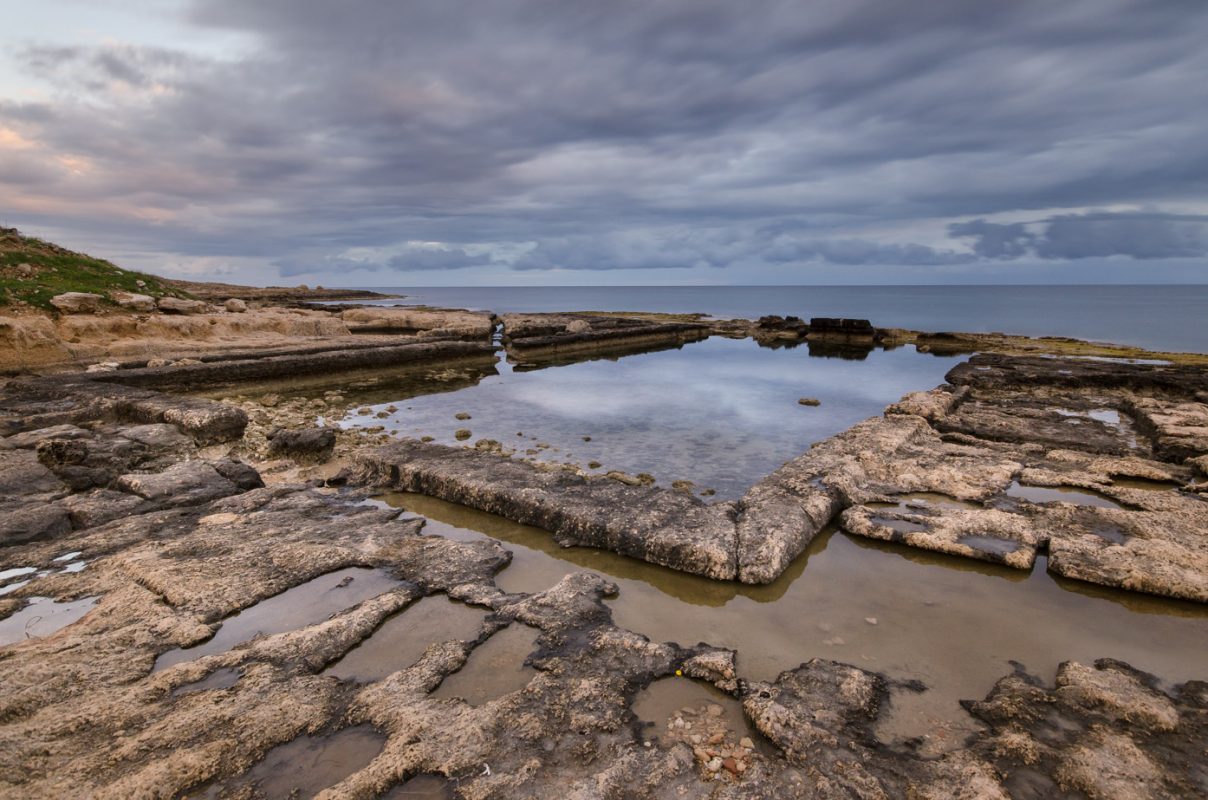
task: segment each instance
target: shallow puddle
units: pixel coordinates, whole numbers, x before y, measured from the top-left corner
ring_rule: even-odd
[[[1106,495],[1087,489],[1067,487],[1050,487],[1026,485],[1014,480],[1005,492],[1007,496],[1026,500],[1033,503],[1062,502],[1088,506],[1120,509],[1125,507]]]
[[[38,571],[36,567],[18,567],[0,571],[0,582],[4,582],[14,578],[32,574]]]
[[[826,657],[881,672],[894,679],[919,679],[931,688],[922,694],[895,692],[889,712],[877,730],[887,740],[926,735],[928,748],[956,746],[977,725],[959,706],[959,699],[982,699],[998,679],[1012,672],[1012,659],[1051,682],[1059,662],[1072,658],[1087,664],[1100,657],[1119,658],[1172,683],[1204,677],[1203,642],[1208,640],[1208,607],[1098,587],[1049,575],[1042,555],[1031,572],[830,532],[822,533],[777,582],[762,587],[712,581],[598,550],[558,547],[547,532],[423,496],[394,494],[382,499],[430,519],[425,532],[465,540],[491,536],[513,552],[513,560],[496,581],[507,591],[535,592],[550,587],[568,573],[585,569],[606,575],[620,586],[620,594],[609,601],[617,625],[662,641],[691,645],[701,642],[737,649],[740,676],[767,681],[813,657]]]
[[[744,737],[757,741],[762,738],[743,712],[739,701],[706,683],[684,677],[670,677],[655,681],[637,694],[631,709],[640,721],[647,724],[643,729],[643,739],[665,741],[670,726],[678,728],[680,734],[691,731],[696,725],[695,720],[703,715],[721,717],[735,742]]]
[[[1130,534],[1120,526],[1105,522],[1098,522],[1090,529],[1093,534],[1107,541],[1117,544],[1123,544],[1130,538]]]
[[[269,750],[264,759],[250,769],[245,777],[256,785],[261,796],[270,800],[291,800],[295,798],[308,798],[336,784],[368,765],[382,750],[387,738],[366,724],[343,730],[329,736],[318,737],[304,736]]]
[[[1086,410],[1080,410],[1061,408],[1053,409],[1059,415],[1075,420],[1080,419],[1089,419],[1113,426],[1119,426],[1121,422],[1121,415],[1116,409],[1101,408]]]
[[[344,680],[363,682],[380,680],[415,663],[430,644],[453,640],[472,641],[478,638],[486,612],[459,602],[450,600],[445,594],[424,597],[388,619],[373,633],[323,672]]]
[[[889,528],[892,530],[903,533],[921,532],[927,530],[927,525],[909,520],[900,519],[877,516],[873,516],[868,519],[873,524]]]
[[[67,602],[57,602],[45,597],[31,597],[27,606],[0,621],[0,646],[22,641],[28,638],[38,638],[47,636],[80,619],[98,603],[99,597],[89,597]]]
[[[445,699],[458,697],[475,706],[524,688],[536,673],[534,668],[525,665],[525,659],[535,650],[538,631],[518,622],[514,622],[506,628],[495,633],[484,643],[475,648],[461,670],[446,677],[432,696]]]
[[[270,635],[303,628],[327,619],[333,614],[399,586],[400,582],[381,570],[364,568],[347,568],[319,576],[262,601],[224,619],[215,635],[203,643],[193,647],[168,651],[157,658],[153,671],[158,671],[174,664],[225,651],[261,635]]]
[[[938,509],[967,509],[974,510],[984,508],[981,504],[970,501],[966,501],[947,495],[931,492],[915,492],[893,496],[893,502],[886,502],[876,501],[865,504],[869,508],[893,508],[906,512],[914,510]]]
[[[206,690],[228,688],[236,684],[241,676],[241,672],[234,668],[220,668],[211,673],[203,679],[177,687],[172,693],[173,697]]]
[[[411,778],[380,796],[379,800],[454,800],[456,796],[454,782],[440,775],[424,774]]]

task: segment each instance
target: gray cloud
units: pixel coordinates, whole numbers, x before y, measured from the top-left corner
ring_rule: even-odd
[[[55,88],[42,100],[0,99],[0,120],[35,149],[0,152],[0,194],[17,198],[10,215],[21,225],[48,225],[117,247],[195,258],[255,258],[280,275],[318,274],[329,283],[351,269],[427,273],[468,268],[515,270],[681,269],[740,276],[786,266],[883,264],[977,268],[1017,259],[1071,260],[1116,254],[1147,260],[1204,255],[1202,225],[1179,215],[1085,213],[1096,206],[1183,207],[1208,191],[1208,12],[1198,0],[1104,0],[898,3],[887,0],[734,3],[709,0],[586,4],[533,0],[451,0],[441,3],[196,0],[187,17],[198,33],[238,31],[256,44],[227,59],[188,54],[168,41],[160,48],[31,45],[18,54],[24,69]],[[409,240],[444,244],[375,261],[346,258],[352,248],[397,249]],[[993,215],[1061,208],[1029,226],[995,222]],[[481,255],[511,246],[510,256]]]
[[[956,238],[969,237],[973,239],[973,250],[982,257],[994,259],[1015,259],[1030,256],[1046,259],[1065,260],[1122,256],[1140,260],[1153,260],[1208,257],[1208,215],[1180,215],[1149,212],[1096,212],[1083,214],[1066,214],[1047,218],[1035,223],[994,224],[981,219],[949,225],[949,234]]]

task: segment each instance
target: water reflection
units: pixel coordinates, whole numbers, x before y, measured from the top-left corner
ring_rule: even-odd
[[[616,353],[562,365],[557,355],[528,372],[519,364],[512,373],[489,374],[454,394],[417,395],[399,384],[391,395],[378,389],[366,400],[351,387],[344,392],[356,411],[340,423],[346,426],[380,426],[413,437],[430,436],[445,444],[459,444],[454,435],[462,427],[472,431],[470,440],[495,439],[522,457],[575,464],[599,472],[616,469],[632,473],[650,472],[665,486],[676,480],[691,480],[699,490],[714,489],[721,498],[739,497],[752,483],[817,442],[883,410],[907,391],[929,388],[942,381],[948,362],[908,350],[871,350],[862,361],[814,357],[804,349],[784,353],[763,349],[749,340],[712,339],[622,358]],[[850,352],[850,343],[818,343],[830,355]],[[797,402],[803,395],[820,399],[821,407],[805,409]],[[455,418],[461,412],[471,415],[469,421]]]
[[[213,636],[201,644],[188,648],[177,648],[161,654],[156,660],[153,671],[158,671],[178,663],[225,651],[261,635],[269,635],[302,628],[326,619],[332,614],[399,586],[400,582],[381,570],[357,567],[339,570],[319,576],[257,603],[226,618]]]

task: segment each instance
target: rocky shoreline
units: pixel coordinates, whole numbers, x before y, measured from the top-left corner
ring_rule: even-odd
[[[410,784],[471,797],[1174,797],[1208,793],[1208,684],[1195,680],[1173,687],[1112,659],[1062,665],[1052,686],[1019,669],[966,708],[985,727],[938,759],[878,741],[873,729],[890,702],[890,678],[819,657],[764,683],[743,678],[742,654],[701,643],[654,642],[614,625],[605,599],[617,586],[590,572],[575,572],[541,592],[507,593],[494,580],[511,556],[497,541],[465,542],[424,534],[424,523],[365,499],[388,488],[420,492],[544,528],[561,543],[602,548],[715,579],[765,583],[780,575],[826,524],[837,520],[848,533],[1026,570],[1046,551],[1049,571],[1081,581],[1208,604],[1208,379],[1201,365],[1094,360],[1095,346],[1055,344],[976,355],[950,371],[943,386],[913,395],[786,463],[733,502],[709,503],[682,491],[525,463],[489,447],[461,448],[297,425],[305,413],[287,404],[238,406],[178,392],[358,368],[474,368],[495,362],[494,334],[518,367],[550,360],[599,357],[720,335],[849,348],[898,346],[903,337],[857,321],[772,318],[742,324],[599,314],[509,315],[370,308],[321,313],[343,330],[308,342],[213,343],[200,358],[158,363],[159,351],[105,351],[92,371],[15,377],[0,385],[0,676],[0,797],[266,797],[255,765],[298,742],[322,749],[354,736],[369,752],[337,774],[312,779],[324,797],[373,798]],[[362,683],[334,675],[332,666],[427,598],[441,596],[479,614],[474,634],[421,641],[419,660]],[[712,721],[712,709],[681,709],[677,734],[649,741],[632,709],[637,694],[661,679],[701,681],[736,699],[762,741]],[[473,667],[480,647],[519,627],[535,631],[536,647],[520,657],[534,673],[524,686],[476,704],[431,694],[448,675]],[[189,653],[269,600],[291,591],[311,592],[291,623],[209,654]],[[1064,502],[1028,490],[1082,491],[1099,505]],[[913,337],[965,347],[982,338]],[[34,617],[75,621],[52,632]],[[315,582],[334,574],[345,578],[321,591]],[[338,418],[340,397],[323,406]]]

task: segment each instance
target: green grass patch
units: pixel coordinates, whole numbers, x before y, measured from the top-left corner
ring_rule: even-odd
[[[102,296],[104,304],[115,305],[108,299],[108,292],[117,290],[157,297],[167,295],[187,298],[189,293],[170,287],[155,276],[123,269],[105,260],[74,252],[37,238],[24,236],[14,229],[0,228],[0,307],[19,306],[23,303],[44,310],[54,310],[50,303],[52,297],[67,292],[87,292]]]

